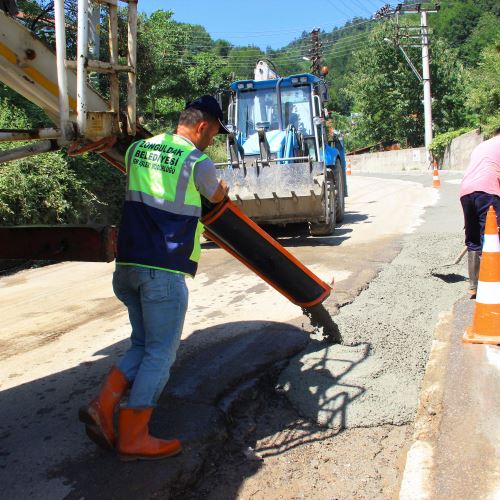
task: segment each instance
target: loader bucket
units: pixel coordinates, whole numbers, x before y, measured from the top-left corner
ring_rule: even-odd
[[[274,239],[249,218],[229,199],[217,205],[205,214],[201,220],[205,227],[206,236],[235,257],[269,284],[295,304],[304,308],[308,308],[320,303],[330,294],[331,288],[301,263]]]
[[[259,223],[278,224],[284,224],[296,222],[324,220],[325,212],[323,189],[324,168],[321,162],[305,162],[303,163],[272,163],[268,166],[252,166],[241,168],[227,167],[218,171],[220,177],[226,181],[230,187],[230,195],[235,204],[253,220]]]

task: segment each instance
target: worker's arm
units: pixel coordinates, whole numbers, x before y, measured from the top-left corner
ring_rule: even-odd
[[[215,166],[210,159],[206,158],[195,165],[194,178],[196,186],[200,193],[212,203],[218,203],[226,197],[229,189],[225,181],[217,179]]]

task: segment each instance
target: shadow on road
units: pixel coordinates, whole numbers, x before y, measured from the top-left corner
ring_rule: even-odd
[[[341,225],[336,226],[334,234],[330,236],[319,236],[314,237],[309,234],[308,224],[300,223],[287,224],[286,226],[262,225],[262,229],[279,242],[282,246],[287,247],[314,246],[337,246],[342,244],[345,240],[349,239],[349,234],[354,230],[350,227],[344,227],[361,223],[371,223],[369,219],[368,215],[357,212],[346,212],[343,221]],[[214,242],[207,241],[202,245],[205,250],[220,248]]]
[[[446,283],[456,283],[466,281],[469,279],[467,277],[450,271],[451,272],[441,271],[442,272],[436,271],[432,271],[431,274],[433,276],[440,279]]]
[[[231,323],[199,330],[181,343],[178,359],[174,365],[170,381],[161,397],[151,423],[152,434],[164,438],[179,437],[183,442],[183,453],[177,457],[155,462],[120,463],[114,453],[101,450],[87,440],[83,426],[77,420],[77,408],[94,396],[104,375],[128,346],[128,340],[114,344],[96,353],[100,358],[1,392],[0,477],[6,498],[13,499],[37,496],[42,489],[47,498],[114,498],[141,499],[156,495],[172,497],[205,477],[214,462],[221,468],[233,467],[235,461],[244,463],[243,474],[234,484],[234,493],[241,481],[259,469],[259,463],[241,455],[241,450],[265,438],[271,439],[258,451],[265,456],[279,454],[305,443],[321,439],[322,430],[315,425],[299,418],[291,408],[277,412],[271,423],[264,425],[269,406],[287,404],[274,390],[276,378],[289,359],[301,351],[311,342],[308,333],[290,324],[257,321]],[[337,373],[332,374],[325,365],[324,342],[312,341],[313,353],[318,353],[318,361],[300,377],[313,371],[321,382],[315,395],[304,386],[304,404],[320,408],[331,384],[342,384],[342,378],[359,360]],[[338,415],[339,421],[343,423],[350,403],[364,391],[357,387],[358,396],[346,385],[346,390],[332,399],[331,416]],[[239,432],[252,413],[245,410],[247,404],[260,406],[253,418],[252,431],[248,434]],[[227,498],[233,498],[230,485]]]
[[[308,413],[316,413],[316,420],[327,424],[334,434],[347,428],[347,412],[351,403],[365,393],[364,387],[345,383],[342,379],[369,356],[370,346],[367,342],[362,344],[362,350],[356,360],[344,359],[341,354],[337,356],[331,355],[323,342],[315,342],[308,348],[308,356],[317,355],[317,360],[305,370],[300,362],[291,363],[287,372],[287,378],[298,381],[313,381],[314,385],[307,383],[299,383],[295,389],[289,385],[286,389],[287,393],[291,390],[300,391],[300,397],[299,410],[307,407]],[[296,447],[323,439],[325,432],[325,427],[312,424],[306,420],[300,419],[292,425],[286,427],[291,430],[278,441],[258,448],[257,451],[263,456],[277,455]],[[331,365],[343,367],[332,373]],[[334,388],[334,396],[330,393]]]
[[[229,414],[232,424],[229,428],[229,438],[225,447],[226,451],[219,459],[205,470],[204,479],[196,488],[181,493],[174,498],[188,498],[192,500],[211,499],[233,499],[241,496],[241,487],[245,480],[257,473],[262,466],[264,459],[284,454],[290,451],[312,443],[325,441],[341,433],[345,427],[348,413],[351,403],[365,392],[365,387],[344,383],[343,379],[357,366],[366,360],[370,351],[370,344],[366,343],[355,346],[357,354],[355,359],[346,359],[341,352],[332,353],[323,342],[313,341],[308,346],[306,357],[314,360],[305,370],[299,359],[292,360],[287,370],[287,379],[295,381],[296,387],[291,387],[289,382],[275,389],[276,384],[274,380],[264,381],[255,389],[254,394],[239,405]],[[325,412],[330,425],[336,424],[334,428],[325,428],[300,416],[301,409],[308,405],[308,413],[315,412],[320,420],[320,414]],[[297,411],[285,396],[285,392],[293,390],[301,391],[302,400]],[[331,395],[331,389],[335,389],[335,395]],[[321,418],[325,422],[325,414]],[[308,383],[312,379],[315,383]]]
[[[294,400],[297,404],[299,412],[302,408],[306,414],[314,415],[316,421],[335,429],[345,429],[347,425],[347,410],[350,404],[365,392],[365,388],[347,383],[343,379],[368,358],[370,351],[370,343],[358,344],[355,348],[342,346],[327,348],[322,342],[309,347],[306,358],[313,361],[305,367],[300,363],[292,363],[287,370],[286,392],[294,391]]]
[[[11,500],[30,497],[65,498],[69,485],[71,492],[67,498],[147,498],[157,491],[168,491],[196,480],[213,448],[221,449],[227,437],[227,424],[224,410],[218,405],[242,384],[261,375],[303,349],[309,343],[309,336],[302,329],[283,323],[256,321],[230,323],[198,331],[182,342],[170,381],[160,400],[151,423],[152,433],[163,438],[178,437],[183,440],[184,451],[180,456],[163,461],[123,464],[114,454],[99,449],[86,439],[83,425],[77,419],[78,407],[93,398],[108,368],[117,361],[128,346],[128,340],[119,342],[95,353],[100,358],[3,391],[0,412],[0,480],[5,497]]]

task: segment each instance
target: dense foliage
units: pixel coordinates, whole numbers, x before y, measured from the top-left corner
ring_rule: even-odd
[[[345,133],[348,150],[387,141],[397,141],[406,146],[422,145],[423,139],[422,86],[395,45],[387,42],[395,39],[396,30],[394,18],[374,19],[354,18],[343,26],[319,34],[322,45],[322,63],[331,69],[326,78],[331,90],[330,113],[331,125]],[[277,50],[249,46],[237,47],[223,39],[213,40],[203,26],[175,22],[171,11],[158,10],[150,15],[140,14],[138,22],[138,114],[142,123],[153,132],[172,129],[185,102],[203,93],[215,94],[227,89],[230,82],[237,79],[251,78],[256,61],[263,57],[269,59],[282,76],[310,70],[311,34],[304,32],[284,48]],[[431,47],[431,71],[434,125],[438,148],[459,130],[481,126],[487,132],[500,125],[500,5],[497,0],[442,0],[440,13],[429,15]],[[58,152],[0,165],[0,224],[67,222],[118,222],[124,187],[124,177],[96,156],[88,155],[74,159]],[[39,109],[0,83],[0,128],[22,128],[46,126],[51,122]],[[25,24],[35,35],[54,48],[53,2],[46,0],[18,0]],[[119,15],[121,44],[119,50],[121,62],[126,60],[126,10],[121,10]],[[102,9],[100,51],[103,60],[108,49],[106,9]],[[76,23],[76,0],[65,0],[68,25]],[[76,31],[67,29],[68,57],[75,56]],[[105,76],[91,80],[105,98],[109,84]],[[219,161],[224,157],[224,145],[219,140],[209,152]],[[400,15],[400,24],[419,24],[419,18],[414,14]],[[418,48],[408,48],[409,56],[420,70],[420,53]],[[3,143],[2,148],[14,146]]]
[[[368,46],[358,52],[354,60],[353,77],[343,91],[357,112],[361,113],[362,118],[352,132],[353,137],[368,144],[390,141],[396,141],[406,147],[421,145],[424,136],[423,123],[423,87],[395,45],[386,42],[392,36],[393,26],[389,22],[374,29],[370,35]],[[456,50],[449,48],[443,40],[437,38],[433,45],[433,55],[430,65],[432,86],[434,131],[438,133],[463,126],[467,121],[467,112],[465,108],[465,83],[463,67],[456,56]],[[406,51],[414,61],[420,57],[417,47]]]

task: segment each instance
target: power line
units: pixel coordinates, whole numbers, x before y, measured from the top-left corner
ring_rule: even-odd
[[[335,36],[336,34],[346,30],[346,29],[350,29],[370,23],[373,23],[377,21],[376,19],[369,19],[369,20],[356,23],[341,28],[335,29],[330,32],[324,34],[323,36]],[[230,43],[224,47],[239,48],[246,48],[249,46],[238,46]],[[352,36],[362,35],[368,31],[360,33],[356,33],[353,35],[348,35],[344,38],[348,38]],[[214,45],[202,45],[202,47],[212,48],[215,44],[214,41]],[[304,38],[298,38],[298,42],[307,40]],[[198,40],[206,41],[206,38],[198,38]],[[196,38],[190,39],[190,41],[196,42]]]
[[[366,11],[368,11],[370,15],[372,14],[371,10],[366,7],[367,6],[363,4],[359,1],[361,0],[350,0],[353,2],[358,5],[358,6]]]
[[[233,63],[229,58],[220,58],[222,65],[228,64],[231,68],[242,67],[246,68],[254,66],[257,60],[253,58],[241,59],[236,58]],[[175,61],[181,59],[183,64],[200,65],[206,64],[202,61],[189,60],[192,56],[188,54],[184,54],[179,57],[169,58],[165,59],[169,61]],[[333,55],[335,57],[340,57],[348,54],[367,45],[363,42],[359,42],[358,44],[347,47]],[[279,58],[275,59],[278,64],[281,63],[290,64],[294,62],[302,63],[302,57],[298,55],[296,56]]]
[[[227,59],[219,62],[222,65],[228,65],[232,67],[237,66],[254,66],[256,62],[256,59],[243,60],[238,60],[232,61]],[[189,58],[185,57],[178,58],[168,59],[168,61],[173,61],[180,60],[183,64],[204,65],[206,62],[193,60]],[[278,64],[291,64],[295,62],[302,64],[304,62],[302,57],[294,57],[296,58],[284,59],[277,59],[274,61]],[[363,44],[358,45],[360,46],[354,47],[336,54],[336,57],[341,57],[362,48]]]
[[[347,12],[341,8],[342,12],[346,15],[345,20],[350,19],[352,18],[352,14],[351,12]],[[340,8],[338,5],[334,5],[331,0],[326,0],[330,6],[331,6],[335,9],[339,9]]]
[[[367,30],[362,32],[323,42],[323,47],[330,49],[340,44],[341,46],[347,43],[354,43],[369,36],[371,32]],[[309,45],[305,43],[306,39],[302,39],[304,43],[288,49],[281,53],[290,54],[296,52],[301,52],[305,55],[308,50]],[[243,47],[231,45],[221,46],[222,49],[236,50],[241,49],[250,49],[254,48],[257,50],[261,50],[257,47]],[[194,47],[200,49],[204,48],[208,51],[215,50],[219,47],[213,45],[198,45]],[[187,45],[174,52],[179,53],[184,53],[192,48],[193,43]],[[228,56],[220,56],[224,58]],[[278,50],[274,52],[280,52]]]
[[[339,39],[326,42],[323,43],[323,49],[331,49],[340,44],[342,48],[347,43],[355,43],[369,36],[370,32],[366,31],[365,32],[347,36]],[[284,54],[289,55],[296,53],[304,56],[308,54],[308,46],[303,45],[288,49]],[[168,52],[173,53],[180,55],[185,55],[187,50],[189,52],[189,47],[182,48],[184,49]],[[217,47],[211,46],[198,46],[195,48],[208,48],[207,52],[211,50],[217,49]],[[242,47],[234,46],[224,46],[224,48],[233,49],[238,49]],[[223,56],[219,54],[219,57],[230,57],[230,55]]]
[[[262,37],[262,35],[271,36],[280,36],[281,33],[277,32],[270,31],[266,31],[258,32],[254,31],[247,35],[243,35],[242,32],[238,32],[237,34],[244,38],[251,37]],[[331,32],[328,32],[333,34],[346,29],[350,29],[354,27],[363,25],[374,21],[374,19],[366,19],[366,20],[344,26],[340,28],[332,28]],[[302,33],[306,31],[311,31],[311,29],[298,28],[289,30],[289,32],[296,32],[300,30]],[[200,37],[201,39],[206,40],[206,37]],[[226,36],[227,35],[232,33],[225,32]],[[221,32],[212,32],[215,33],[223,33]]]
[[[358,44],[346,47],[339,51],[329,54],[327,58],[339,58],[355,50],[357,50],[367,45],[362,42],[358,43]],[[219,60],[224,63],[235,64],[255,64],[257,58],[239,58],[237,57],[233,59],[229,57],[219,57]],[[292,63],[296,61],[300,62],[309,54],[305,53],[301,53],[293,56],[284,56],[275,58],[275,61],[287,63],[288,62]],[[194,57],[193,55],[184,53],[186,54],[173,55],[173,56],[165,59],[169,61],[183,60],[183,62],[187,62]],[[192,60],[192,62],[196,64],[205,64],[205,62]]]

